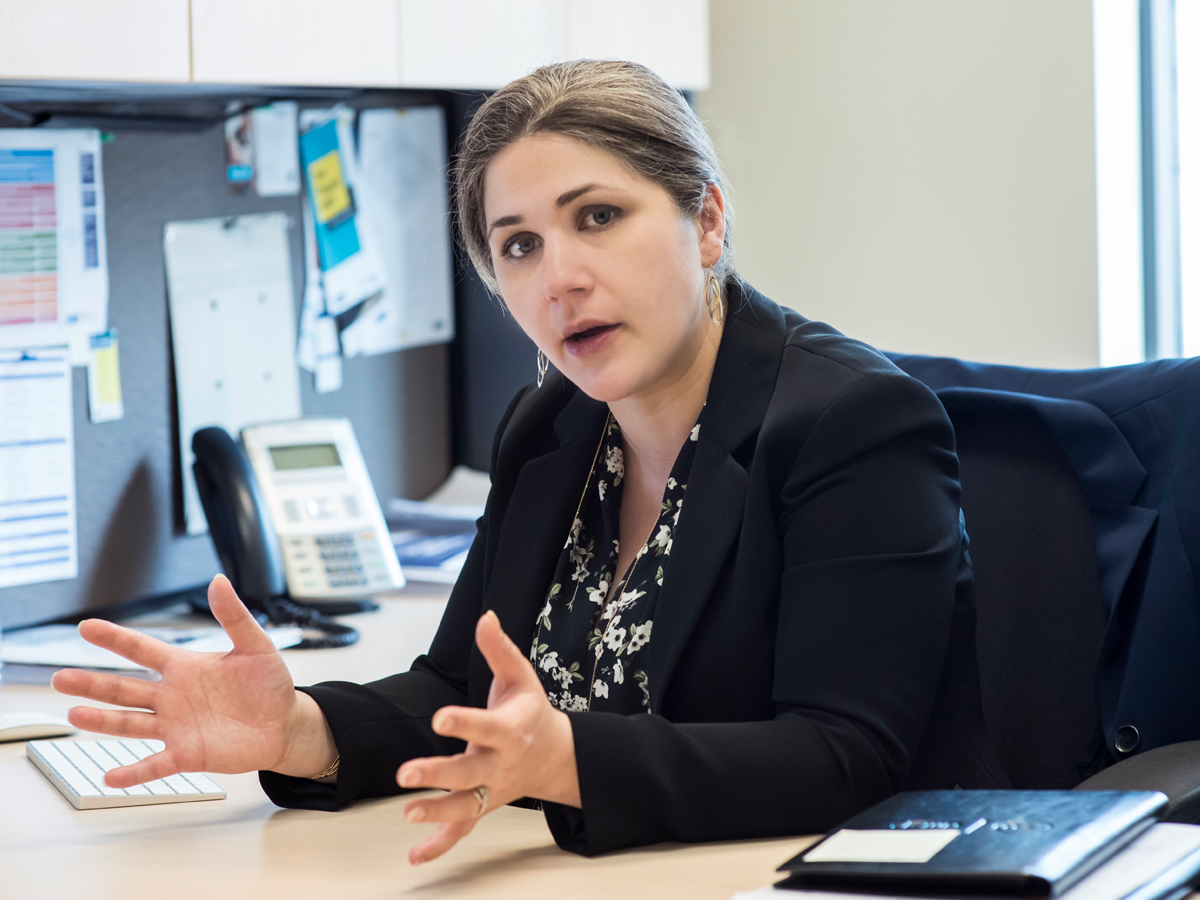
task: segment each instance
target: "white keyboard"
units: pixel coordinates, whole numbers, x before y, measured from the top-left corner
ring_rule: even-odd
[[[204,774],[178,774],[125,789],[110,788],[104,783],[103,776],[108,770],[131,764],[163,749],[165,745],[161,741],[128,739],[112,740],[37,740],[27,742],[27,756],[73,805],[77,809],[90,809],[144,805],[201,800],[225,799],[226,793]]]

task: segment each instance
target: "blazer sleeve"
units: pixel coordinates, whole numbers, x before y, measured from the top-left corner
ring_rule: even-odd
[[[784,461],[778,521],[782,557],[772,698],[776,714],[772,721],[676,724],[656,715],[571,714],[583,810],[546,804],[547,820],[560,846],[586,855],[661,841],[700,841],[821,832],[900,788],[932,710],[947,652],[960,554],[958,466],[952,427],[936,397],[914,378],[882,373],[859,380],[823,409],[792,459]]]
[[[436,735],[431,728],[432,715],[443,706],[468,704],[467,675],[476,622],[483,611],[487,553],[492,497],[477,524],[477,533],[428,653],[417,658],[409,671],[364,685],[333,681],[299,689],[316,700],[329,724],[341,758],[336,782],[326,783],[260,771],[260,783],[272,802],[282,807],[338,810],[357,799],[403,793],[394,777],[401,763],[417,757],[455,754],[466,748],[463,741]],[[500,438],[524,392],[514,397],[498,428],[492,454],[492,471],[494,476]]]

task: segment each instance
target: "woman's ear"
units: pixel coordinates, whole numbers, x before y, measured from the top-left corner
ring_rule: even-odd
[[[715,183],[708,183],[706,189],[702,209],[697,221],[701,265],[705,268],[710,268],[718,262],[723,252],[725,232],[725,202],[720,186]]]

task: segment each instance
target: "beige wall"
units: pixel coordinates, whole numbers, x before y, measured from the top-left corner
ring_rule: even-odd
[[[1091,0],[711,0],[712,89],[696,96],[728,171],[736,210],[735,247],[741,274],[774,299],[884,349],[1026,365],[1076,367],[1098,364]]]

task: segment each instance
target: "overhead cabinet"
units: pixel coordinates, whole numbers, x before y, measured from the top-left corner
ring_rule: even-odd
[[[7,0],[0,4],[0,79],[19,80],[32,79],[96,80],[136,82],[187,82],[190,78],[189,55],[189,0]]]
[[[640,61],[683,89],[705,89],[710,81],[708,0],[523,0],[516,4],[484,0],[350,0],[336,5],[322,0],[51,0],[0,3],[0,79],[58,79],[143,82],[183,82],[295,86],[363,86],[468,89],[494,89],[540,65],[569,58],[616,58]]]

